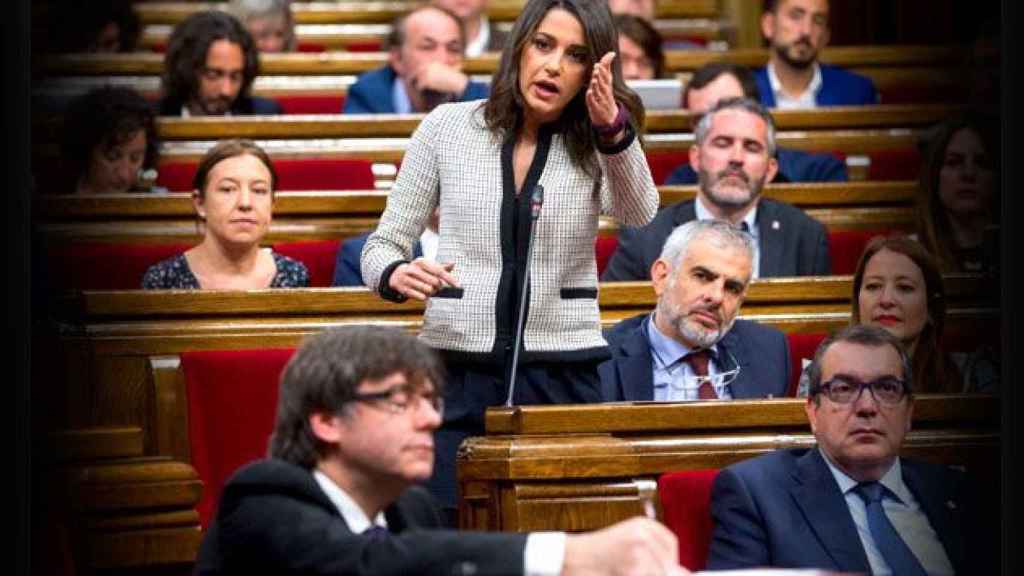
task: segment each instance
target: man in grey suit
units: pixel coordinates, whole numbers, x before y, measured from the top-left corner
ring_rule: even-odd
[[[771,115],[758,103],[748,98],[731,98],[720,101],[702,117],[695,131],[695,144],[690,150],[690,164],[699,174],[699,190],[695,200],[685,201],[661,210],[652,222],[639,229],[624,228],[620,231],[618,247],[602,276],[603,281],[646,280],[666,238],[677,226],[696,219],[723,219],[747,230],[756,240],[752,277],[777,277],[831,274],[826,227],[796,207],[760,196],[763,185],[772,179],[778,168],[775,158],[775,131]]]
[[[668,238],[659,257],[651,267],[651,279],[658,300],[655,312],[624,320],[605,334],[614,357],[598,366],[603,396],[606,401],[666,401],[712,399],[780,397],[787,391],[790,369],[787,339],[779,330],[736,318],[751,277],[753,242],[747,233],[722,220],[695,220],[676,228]]]

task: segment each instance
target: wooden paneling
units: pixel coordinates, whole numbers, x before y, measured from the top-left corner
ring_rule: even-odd
[[[961,63],[966,52],[961,46],[848,46],[827,48],[820,53],[822,62],[866,72],[873,70],[914,67],[921,68],[948,69]],[[260,74],[265,75],[324,75],[357,74],[383,66],[387,63],[387,54],[383,52],[363,53],[330,52],[326,53],[303,53],[263,54],[260,58]],[[49,74],[71,76],[94,75],[160,75],[163,69],[163,55],[154,53],[131,53],[127,54],[72,54],[44,57],[43,64]],[[768,59],[768,51],[763,49],[736,49],[723,51],[699,50],[674,50],[666,52],[666,71],[678,73],[690,73],[711,62],[724,61],[752,67],[764,66]],[[465,59],[464,70],[471,74],[494,74],[500,57],[496,52]]]
[[[723,467],[740,460],[783,447],[810,447],[815,444],[804,415],[804,399],[662,403],[630,403],[578,406],[540,406],[488,409],[487,436],[467,439],[458,452],[458,479],[463,497],[460,501],[460,523],[463,528],[515,531],[552,530],[591,530],[644,512],[645,486],[666,471]],[[904,442],[903,454],[987,473],[999,468],[999,403],[995,397],[948,395],[921,396],[915,399],[914,427]]]
[[[52,242],[92,241],[154,243],[181,242],[198,242],[201,237],[196,227],[191,197],[186,192],[167,195],[150,194],[79,196],[41,195],[36,204],[35,222],[43,237]],[[913,221],[912,207],[915,187],[913,182],[849,182],[816,184],[771,184],[765,187],[763,195],[800,207],[832,229],[850,229],[909,228]],[[385,206],[388,192],[372,191],[311,191],[278,193],[274,207],[274,218],[266,242],[344,238],[374,229]],[[660,187],[661,207],[693,198],[697,194],[694,186]],[[602,235],[617,234],[617,225],[611,218],[602,218],[600,230]]]

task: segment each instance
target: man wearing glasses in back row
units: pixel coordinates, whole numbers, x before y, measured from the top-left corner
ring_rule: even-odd
[[[675,228],[666,240],[659,256],[650,268],[652,285],[658,298],[655,312],[624,320],[605,333],[613,357],[598,366],[605,401],[673,401],[715,399],[781,397],[787,393],[790,369],[787,339],[780,330],[736,318],[751,279],[754,249],[751,235],[729,222],[711,219],[691,221]]]
[[[856,324],[828,337],[819,347],[810,370],[810,393],[805,407],[817,447],[780,450],[727,467],[717,476],[712,491],[712,515],[715,523],[707,568],[712,569],[752,567],[811,568],[881,575],[995,574],[999,555],[994,551],[999,525],[997,520],[983,521],[976,501],[982,494],[968,487],[965,474],[952,468],[899,457],[899,451],[912,422],[913,406],[909,358],[899,342],[884,329]]]

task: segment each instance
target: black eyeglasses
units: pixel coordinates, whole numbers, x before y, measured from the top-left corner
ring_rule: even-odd
[[[881,378],[868,382],[864,382],[848,376],[838,376],[820,385],[820,391],[824,394],[833,402],[840,404],[848,404],[857,401],[865,389],[870,389],[875,400],[886,405],[896,405],[903,399],[907,392],[905,382],[898,378],[890,376]]]
[[[427,391],[404,382],[383,391],[370,393],[354,393],[350,401],[370,403],[381,407],[394,414],[403,414],[419,406],[421,400],[425,400],[439,415],[443,415],[444,407],[443,398],[434,390]]]

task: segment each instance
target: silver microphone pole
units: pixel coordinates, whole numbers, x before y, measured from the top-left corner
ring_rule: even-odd
[[[520,301],[515,343],[513,354],[508,396],[506,406],[511,408],[513,401],[518,365],[518,359],[523,337],[525,317],[524,317],[528,286],[535,235],[534,228],[539,216],[543,203],[543,197],[544,191],[542,185],[538,184],[534,187],[530,200],[531,220],[530,233],[526,258],[526,270],[523,276],[523,283],[521,289]]]

